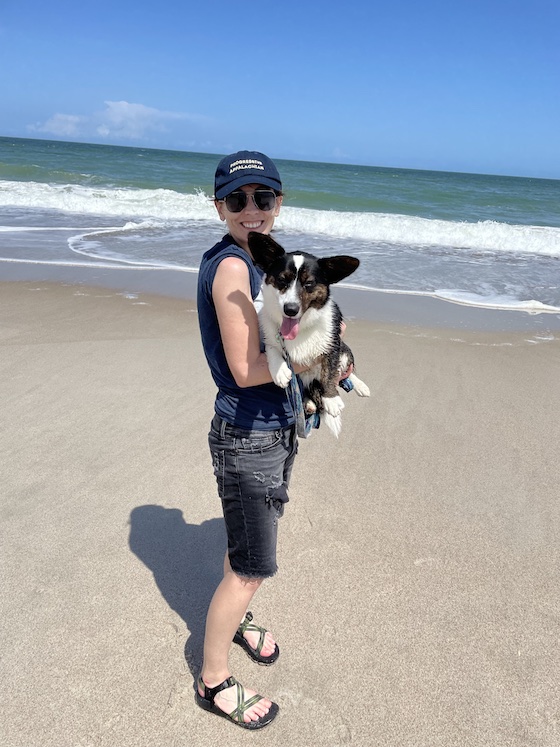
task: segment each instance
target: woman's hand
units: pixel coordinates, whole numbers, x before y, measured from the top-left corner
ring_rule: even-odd
[[[339,382],[345,379],[352,374],[354,369],[354,365],[350,364],[346,371],[342,373],[339,378]],[[346,330],[346,323],[341,319],[340,326],[340,337],[343,337]]]
[[[353,372],[354,368],[354,364],[352,363],[351,363],[345,372],[343,372],[339,378],[339,383],[350,376]]]

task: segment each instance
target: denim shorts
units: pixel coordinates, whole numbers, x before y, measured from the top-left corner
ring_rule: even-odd
[[[229,560],[233,571],[240,576],[250,578],[266,578],[274,575],[277,570],[276,553],[278,519],[283,515],[284,505],[288,500],[288,486],[297,448],[295,426],[269,431],[241,429],[231,425],[215,414],[208,437],[214,471],[217,481],[227,531]]]

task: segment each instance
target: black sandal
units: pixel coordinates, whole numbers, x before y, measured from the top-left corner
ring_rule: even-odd
[[[278,645],[276,643],[274,652],[267,656],[262,656],[261,652],[264,644],[266,629],[252,623],[253,617],[252,613],[248,610],[243,621],[237,630],[234,636],[233,641],[244,649],[251,659],[261,665],[268,666],[274,663],[278,658],[280,653]],[[259,633],[259,641],[256,648],[252,648],[244,637],[244,633],[248,631]]]
[[[258,718],[258,720],[246,722],[243,719],[245,712],[262,699],[262,696],[257,694],[243,701],[244,689],[234,677],[230,677],[215,687],[211,688],[206,686],[201,676],[199,676],[196,691],[195,698],[198,705],[205,710],[230,720],[237,725],[243,728],[254,730],[262,728],[272,722],[279,712],[279,706],[273,702],[267,714]],[[229,715],[215,704],[215,696],[221,691],[235,685],[237,689],[237,706]],[[200,695],[199,688],[204,689],[204,697]]]

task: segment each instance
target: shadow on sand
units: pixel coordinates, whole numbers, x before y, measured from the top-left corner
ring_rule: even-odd
[[[210,600],[223,575],[223,558],[226,546],[226,538],[223,520],[216,518],[204,522],[200,525],[187,524],[180,509],[171,509],[156,505],[143,505],[131,511],[129,544],[132,551],[152,572],[159,590],[169,605],[184,621],[190,633],[185,648],[185,657],[191,672],[195,677],[201,667],[205,619]]]

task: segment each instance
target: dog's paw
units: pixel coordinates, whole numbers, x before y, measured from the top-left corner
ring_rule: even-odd
[[[353,385],[353,388],[357,395],[361,397],[370,397],[370,390],[368,386],[361,380],[352,373],[349,377]]]
[[[323,397],[323,405],[325,412],[335,418],[338,417],[344,408],[344,402],[340,396],[336,395],[335,397]]]
[[[282,362],[277,371],[272,374],[275,384],[283,388],[287,388],[291,380],[292,376],[292,372],[290,368],[286,362]]]
[[[306,399],[304,403],[304,410],[307,415],[310,415],[316,413],[317,409],[317,408],[316,404],[310,399]]]
[[[338,438],[340,434],[342,426],[342,420],[341,416],[333,417],[326,412],[324,416],[324,421],[326,425],[331,431],[336,438]]]

